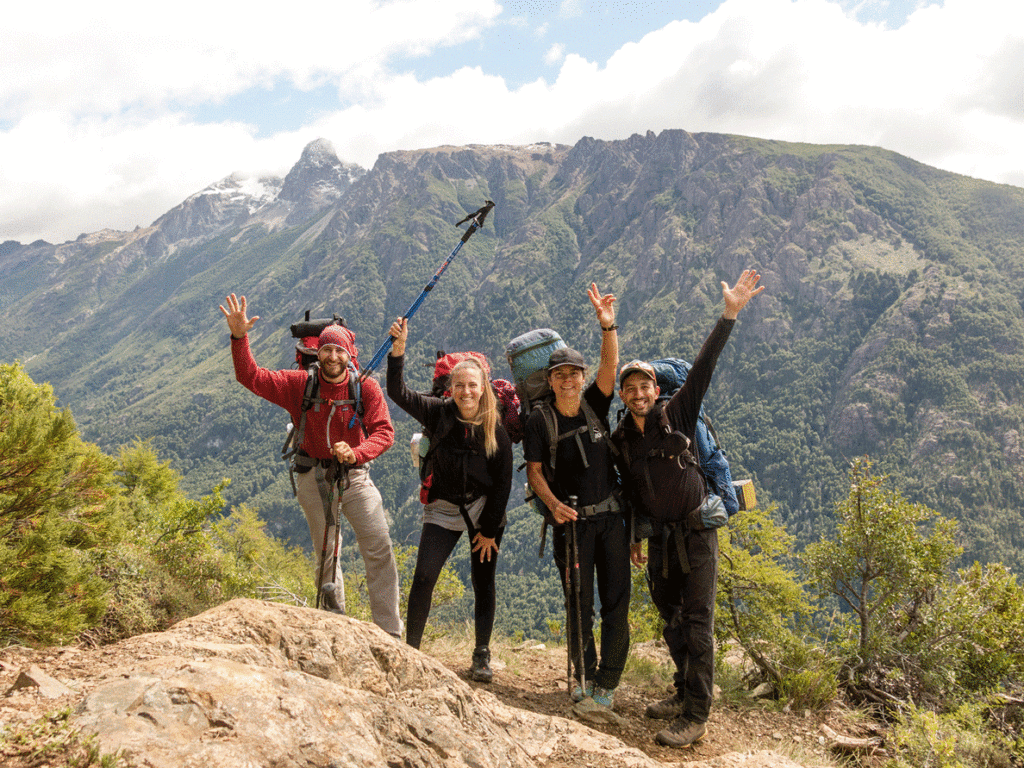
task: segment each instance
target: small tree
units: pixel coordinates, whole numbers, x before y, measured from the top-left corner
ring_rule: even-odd
[[[94,446],[81,441],[69,410],[58,410],[51,386],[35,384],[18,364],[0,366],[0,640],[47,643],[65,641],[97,621],[107,605],[108,586],[96,571],[103,548],[113,548],[125,533],[119,503],[111,482],[113,463]]]
[[[908,683],[892,673],[901,667],[893,657],[899,655],[901,645],[921,625],[936,594],[936,589],[948,579],[950,565],[961,551],[954,542],[956,524],[923,505],[910,503],[896,490],[884,488],[886,478],[872,476],[870,460],[855,461],[850,472],[850,490],[847,499],[837,505],[838,526],[835,539],[809,545],[803,560],[821,595],[835,597],[854,614],[857,635],[846,652],[844,685],[873,701],[891,701],[894,697],[883,690],[883,676],[906,691]]]
[[[788,564],[792,549],[792,537],[772,520],[773,507],[747,510],[734,516],[719,535],[721,556],[716,616],[716,633],[720,646],[732,640],[739,644],[761,673],[784,694],[804,705],[816,705],[831,700],[835,691],[835,669],[816,644],[808,642],[812,609],[796,573]]]

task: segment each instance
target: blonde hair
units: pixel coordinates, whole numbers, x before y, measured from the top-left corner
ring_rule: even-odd
[[[454,384],[455,376],[460,371],[470,369],[478,373],[481,385],[482,392],[476,415],[471,419],[465,419],[460,416],[460,420],[482,428],[485,453],[487,457],[492,457],[498,450],[496,435],[497,413],[497,401],[485,370],[480,361],[471,357],[460,362],[452,368],[449,379],[450,386]]]

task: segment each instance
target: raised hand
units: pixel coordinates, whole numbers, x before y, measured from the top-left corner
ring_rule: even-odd
[[[389,334],[394,340],[391,348],[389,352],[391,356],[399,357],[404,356],[408,334],[408,319],[404,318],[397,318],[390,327]]]
[[[603,328],[612,326],[615,322],[615,318],[614,303],[616,299],[613,294],[606,294],[602,296],[595,282],[591,284],[588,290],[588,296],[595,310],[599,322]]]
[[[237,298],[233,292],[226,299],[227,309],[221,304],[219,308],[226,318],[232,336],[239,339],[245,336],[253,327],[260,316],[248,318],[246,310],[247,304],[246,297]]]
[[[723,316],[727,319],[735,319],[740,311],[745,307],[749,300],[764,290],[765,286],[757,286],[761,276],[754,269],[748,269],[743,272],[734,287],[730,288],[726,281],[721,282],[723,296],[726,306]]]

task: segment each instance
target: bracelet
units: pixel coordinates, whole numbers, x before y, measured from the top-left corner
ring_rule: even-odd
[[[620,327],[616,324],[612,325],[608,327],[606,327],[602,326],[602,330],[606,332],[616,331]]]

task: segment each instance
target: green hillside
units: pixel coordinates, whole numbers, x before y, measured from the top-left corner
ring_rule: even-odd
[[[143,232],[99,234],[57,247],[4,247],[10,276],[0,291],[0,360],[21,359],[34,380],[51,382],[63,405],[71,406],[85,438],[108,450],[142,436],[183,475],[187,490],[199,496],[228,476],[227,502],[255,504],[274,530],[304,545],[307,535],[278,455],[288,416],[245,391],[233,380],[225,326],[217,306],[230,291],[246,295],[260,320],[251,337],[258,362],[286,368],[294,357],[287,327],[309,309],[317,316],[340,313],[355,331],[364,362],[381,342],[391,319],[404,311],[461,235],[452,224],[490,198],[497,205],[485,228],[468,242],[412,323],[409,375],[425,388],[435,349],[477,349],[489,355],[499,376],[508,374],[501,357],[505,341],[531,327],[553,327],[595,361],[600,340],[584,290],[591,281],[618,296],[622,357],[693,356],[721,308],[719,284],[752,265],[764,274],[765,293],[745,312],[720,362],[708,404],[738,477],[753,477],[762,503],[777,503],[780,520],[803,547],[833,525],[832,512],[851,458],[867,454],[917,500],[962,523],[966,562],[998,560],[1024,573],[1024,407],[1024,190],[947,174],[878,148],[792,144],[729,136],[668,131],[611,143],[585,138],[573,146],[445,148],[387,154],[334,205],[294,228],[248,220],[213,234],[167,244],[158,227]],[[396,408],[397,446],[374,464],[373,475],[393,516],[396,541],[414,540],[419,528],[416,480],[406,449],[413,427]],[[516,549],[535,553],[516,568],[537,578],[536,523],[523,512]]]

